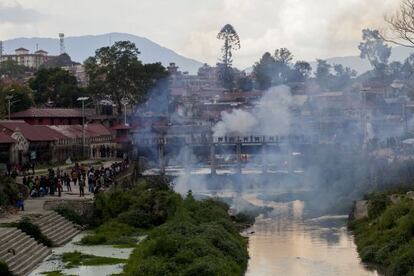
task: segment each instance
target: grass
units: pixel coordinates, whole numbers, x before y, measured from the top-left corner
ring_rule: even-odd
[[[26,217],[23,217],[20,221],[6,224],[3,224],[3,226],[11,227],[15,227],[19,229],[26,234],[30,236],[37,241],[48,247],[52,247],[53,245],[52,241],[49,239],[44,235],[43,234],[38,226],[32,223],[30,219]]]
[[[81,266],[92,266],[111,265],[125,263],[127,262],[127,260],[118,258],[106,257],[97,256],[85,254],[83,254],[77,251],[73,252],[68,252],[63,254],[62,256],[62,260],[65,264],[66,269],[67,268],[71,268]]]
[[[62,216],[68,220],[74,223],[82,226],[83,225],[87,225],[88,223],[88,221],[86,217],[82,216],[77,213],[72,209],[60,206],[53,211],[55,211]]]
[[[70,275],[62,273],[62,271],[58,270],[54,271],[43,272],[41,273],[42,275],[51,276],[76,276],[74,275]]]
[[[400,201],[394,204],[387,200],[387,195],[383,194],[379,195],[378,194],[369,198],[369,217],[364,219],[353,221],[349,223],[349,228],[353,231],[359,254],[363,262],[376,265],[385,271],[385,275],[414,275],[414,201],[406,198],[402,194]]]
[[[126,224],[112,220],[105,223],[93,231],[93,233],[86,236],[81,239],[81,244],[86,245],[112,245],[126,247],[135,247],[138,241],[136,237],[140,234],[137,229]]]

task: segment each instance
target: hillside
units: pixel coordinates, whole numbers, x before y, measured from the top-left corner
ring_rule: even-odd
[[[200,62],[183,56],[146,38],[124,33],[106,33],[108,34],[96,35],[90,35],[74,37],[65,37],[65,43],[66,51],[71,57],[73,61],[82,62],[88,57],[94,54],[95,50],[103,46],[107,46],[112,42],[123,40],[129,40],[135,43],[141,52],[140,58],[144,63],[161,62],[165,66],[171,62],[175,62],[179,66],[182,71],[188,71],[191,73],[196,73],[198,69],[203,64]],[[57,55],[59,52],[59,42],[58,38],[18,38],[4,41],[4,53],[14,53],[15,48],[23,47],[32,51],[36,51],[36,44],[40,50],[41,49],[48,51],[52,55]]]

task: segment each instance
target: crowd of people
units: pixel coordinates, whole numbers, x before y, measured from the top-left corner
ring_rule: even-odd
[[[104,189],[114,183],[116,176],[128,169],[129,163],[127,159],[121,162],[116,162],[107,167],[94,168],[93,166],[87,166],[76,163],[73,169],[65,170],[49,168],[46,175],[23,176],[23,184],[28,187],[30,197],[42,197],[48,195],[61,197],[63,191],[72,192],[72,185],[79,187],[79,197],[85,197],[85,189],[87,189],[89,193],[96,194]]]
[[[6,168],[7,169],[6,174],[8,176],[12,176],[10,177],[16,178],[17,176],[30,174],[34,175],[35,173],[35,162],[31,161],[23,164],[22,165],[18,163],[16,164],[7,163]]]

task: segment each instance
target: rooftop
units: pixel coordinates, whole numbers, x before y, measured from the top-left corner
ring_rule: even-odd
[[[37,118],[35,117],[47,118],[51,117],[58,118],[82,118],[82,110],[73,108],[31,108],[24,111],[13,113],[11,114],[11,118],[15,119],[28,118]],[[95,113],[95,109],[85,109],[85,116],[89,116]]]
[[[20,131],[25,138],[30,141],[52,141],[61,139],[65,139],[66,137],[59,133],[45,126],[31,125],[23,121],[18,120],[14,120],[8,121],[4,120],[0,122],[0,130],[7,130],[12,133],[17,132],[15,131]]]
[[[6,134],[2,132],[0,132],[0,144],[14,144],[16,141],[12,138]]]

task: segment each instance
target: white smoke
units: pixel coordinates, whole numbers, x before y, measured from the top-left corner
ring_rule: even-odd
[[[289,87],[285,86],[277,86],[279,87],[274,87],[265,92],[263,97],[259,100],[253,109],[249,111],[238,109],[236,109],[230,112],[222,112],[221,116],[222,120],[213,127],[214,136],[223,136],[229,134],[238,134],[259,133],[269,135],[285,135],[289,133],[291,120],[290,109],[292,102],[292,98]]]
[[[250,113],[243,110],[237,109],[230,112],[232,113],[226,112],[222,112],[221,116],[222,120],[213,127],[213,131],[215,136],[223,136],[229,133],[248,133],[258,125],[257,119]]]

